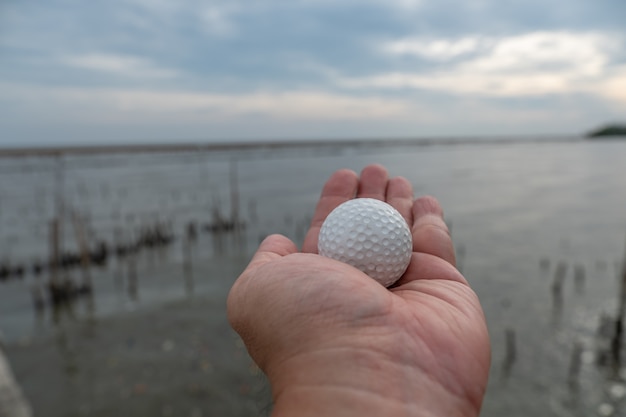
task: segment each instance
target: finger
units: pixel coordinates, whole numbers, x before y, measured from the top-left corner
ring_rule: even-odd
[[[393,286],[393,288],[399,288],[413,281],[420,280],[439,280],[456,281],[468,285],[467,281],[459,271],[449,263],[441,258],[431,254],[414,252],[410,263],[407,269],[403,275]]]
[[[413,222],[412,219],[413,191],[412,186],[409,181],[402,177],[395,177],[388,181],[385,201],[398,210],[410,226]]]
[[[412,228],[413,244],[413,251],[430,254],[441,258],[455,267],[456,263],[453,243],[447,226],[443,219],[443,210],[436,199],[430,196],[427,196],[416,199],[412,206],[413,222]]]
[[[342,169],[334,173],[327,181],[323,189],[312,219],[311,226],[303,242],[302,251],[308,253],[317,253],[317,246],[320,228],[328,215],[332,210],[342,203],[355,197],[357,190],[359,181],[356,173],[350,170]]]
[[[382,165],[374,164],[365,167],[361,172],[357,194],[357,198],[373,198],[378,200],[385,201],[387,184],[388,182],[388,174],[386,169]]]

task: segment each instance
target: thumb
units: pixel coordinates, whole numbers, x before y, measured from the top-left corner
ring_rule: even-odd
[[[273,260],[298,252],[297,246],[289,239],[282,235],[274,234],[265,238],[260,245],[244,272],[246,274]]]
[[[232,286],[227,298],[227,314],[232,327],[241,334],[245,332],[246,324],[246,311],[250,311],[251,302],[248,302],[251,295],[250,288],[250,284],[254,283],[259,269],[268,263],[294,253],[298,251],[296,245],[290,240],[284,236],[275,234],[269,236],[262,242],[246,268]]]
[[[263,266],[270,262],[277,260],[286,256],[297,252],[298,250],[295,244],[285,236],[276,234],[266,237],[262,242],[254,255],[248,265],[235,282],[230,290],[227,302],[229,311],[236,305],[242,304],[238,302],[245,293],[249,283],[254,280],[258,270]]]

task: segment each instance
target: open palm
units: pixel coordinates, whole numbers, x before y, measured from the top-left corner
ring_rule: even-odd
[[[478,415],[486,385],[490,360],[489,342],[484,316],[477,297],[455,267],[454,248],[439,205],[435,199],[425,196],[414,201],[411,183],[400,177],[390,179],[385,169],[377,164],[365,168],[359,177],[353,171],[341,170],[332,175],[324,187],[301,251],[287,238],[275,234],[264,241],[248,266],[233,286],[228,301],[229,317],[234,328],[240,334],[253,358],[269,377],[275,399],[288,396],[299,386],[340,387],[350,393],[346,398],[363,398],[366,403],[375,403],[374,393],[395,406],[416,412],[403,415],[426,415],[423,411],[428,409],[453,415]],[[317,241],[321,225],[328,214],[341,203],[355,197],[369,197],[388,202],[400,212],[411,227],[413,238],[413,255],[407,271],[391,289],[386,288],[351,266],[317,255]]]

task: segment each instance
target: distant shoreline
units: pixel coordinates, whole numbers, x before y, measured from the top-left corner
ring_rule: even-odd
[[[32,156],[49,157],[72,155],[108,154],[127,153],[163,153],[205,151],[221,151],[255,149],[303,148],[327,146],[347,147],[364,146],[439,146],[462,145],[492,144],[535,143],[570,142],[583,140],[583,136],[550,136],[546,137],[507,137],[485,138],[431,138],[409,139],[359,139],[321,140],[305,140],[254,142],[188,143],[155,144],[99,145],[36,146],[28,147],[0,148],[0,158],[17,157],[28,157]]]
[[[616,124],[608,125],[601,128],[595,130],[587,134],[587,138],[594,140],[603,139],[620,139],[626,137],[626,125]]]

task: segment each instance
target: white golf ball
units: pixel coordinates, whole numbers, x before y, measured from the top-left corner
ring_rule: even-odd
[[[410,263],[412,251],[412,236],[407,222],[397,210],[387,203],[372,198],[358,198],[347,201],[335,208],[327,217],[321,227],[318,243],[318,250],[320,255],[344,262],[357,268],[386,287],[390,286],[400,278]]]

